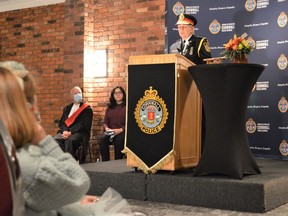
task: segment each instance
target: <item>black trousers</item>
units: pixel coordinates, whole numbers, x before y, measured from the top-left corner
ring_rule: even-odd
[[[125,135],[123,131],[122,133],[121,133],[114,137],[112,143],[109,139],[110,137],[104,134],[100,137],[100,152],[102,160],[103,161],[109,161],[110,159],[109,145],[114,145],[114,150],[115,160],[120,159],[122,159],[124,155],[121,151],[124,149],[124,143]]]
[[[59,145],[63,151],[64,152],[69,152],[77,161],[78,159],[76,153],[77,149],[80,147],[83,142],[83,135],[80,133],[75,133],[71,135],[68,139],[62,139],[61,137],[61,133],[58,133],[58,134],[54,136],[54,138]]]

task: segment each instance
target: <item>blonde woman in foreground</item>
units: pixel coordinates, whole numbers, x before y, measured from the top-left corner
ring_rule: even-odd
[[[36,95],[31,95],[35,100],[27,102],[27,95],[24,89],[29,87],[31,91],[36,92],[34,79],[31,75],[27,81],[28,71],[19,73],[12,72],[6,68],[2,67],[0,61],[0,104],[1,108],[0,117],[11,136],[17,149],[18,157],[23,180],[23,194],[25,202],[25,215],[28,216],[66,216],[99,215],[103,216],[108,215],[133,215],[130,210],[128,203],[117,192],[110,188],[105,192],[100,200],[96,203],[97,196],[85,196],[90,186],[90,181],[87,174],[69,153],[64,153],[54,139],[46,133],[35,117],[35,105]],[[25,67],[17,62],[9,62],[13,65],[16,64],[17,68]],[[23,83],[21,79],[26,80]]]

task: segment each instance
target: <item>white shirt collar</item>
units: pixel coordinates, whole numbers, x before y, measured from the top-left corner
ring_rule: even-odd
[[[81,104],[73,104],[73,105],[68,116],[69,117],[72,115],[79,109],[80,105]]]

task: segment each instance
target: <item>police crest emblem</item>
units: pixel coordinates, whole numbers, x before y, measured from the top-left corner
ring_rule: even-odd
[[[277,64],[279,69],[281,70],[285,70],[287,66],[288,61],[286,56],[282,53],[278,59]]]
[[[256,7],[257,5],[256,0],[246,0],[245,5],[245,7],[248,12],[252,12]]]
[[[255,121],[251,118],[250,117],[246,123],[246,131],[251,134],[255,132],[257,128],[257,123],[256,125]]]
[[[183,4],[182,4],[179,2],[177,2],[173,7],[173,11],[176,16],[180,15],[180,14],[184,13],[184,8]]]
[[[284,28],[286,25],[288,21],[287,14],[285,12],[281,12],[279,16],[278,17],[277,22],[279,27]]]
[[[210,24],[209,26],[209,30],[211,34],[217,34],[219,33],[221,29],[221,25],[217,20],[213,20]]]
[[[281,113],[286,113],[286,112],[288,108],[288,103],[286,99],[284,98],[286,97],[281,97],[280,101],[278,103],[278,108]]]
[[[288,156],[288,145],[286,141],[287,140],[283,140],[279,146],[279,150],[282,155],[284,156]]]
[[[141,131],[147,134],[154,134],[158,133],[163,129],[168,118],[168,111],[166,107],[166,105],[163,99],[158,96],[158,91],[153,89],[152,85],[151,87],[150,85],[149,90],[145,90],[143,98],[140,99],[137,104],[134,112],[134,116],[139,127]]]

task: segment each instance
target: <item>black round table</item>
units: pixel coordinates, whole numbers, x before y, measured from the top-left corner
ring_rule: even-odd
[[[201,94],[203,103],[206,122],[205,127],[206,128],[204,148],[199,162],[194,173],[194,177],[203,174],[222,174],[230,176],[237,179],[242,179],[244,174],[261,174],[260,170],[256,163],[249,146],[248,136],[245,127],[246,110],[250,94],[254,85],[264,69],[264,66],[257,64],[208,64],[204,65],[197,65],[189,67],[189,71],[195,82]]]

